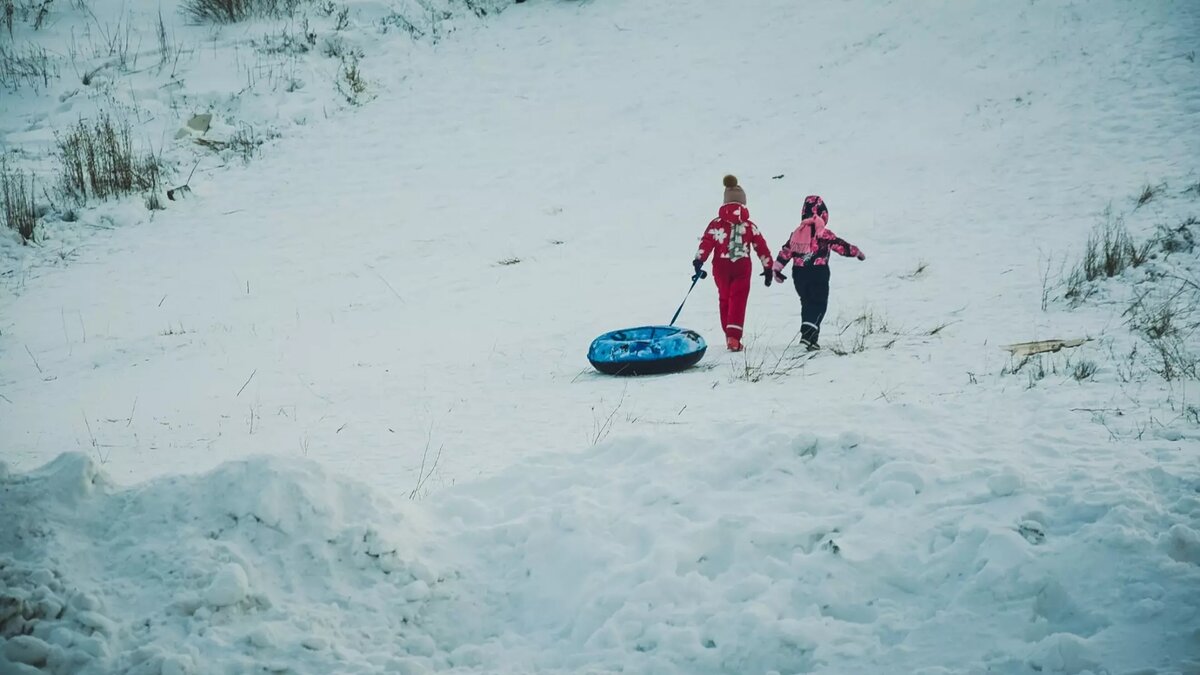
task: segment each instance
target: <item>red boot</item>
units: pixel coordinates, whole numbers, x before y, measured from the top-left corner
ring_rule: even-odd
[[[734,352],[739,352],[743,350],[743,346],[739,339],[735,337],[727,337],[727,350]]]

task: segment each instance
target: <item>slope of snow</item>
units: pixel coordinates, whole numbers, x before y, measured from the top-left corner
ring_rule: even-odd
[[[47,11],[40,27],[35,29],[36,15],[15,14],[11,38],[5,36],[5,54],[43,53],[50,78],[0,77],[0,148],[8,157],[9,169],[34,172],[40,220],[34,246],[23,246],[16,234],[5,230],[0,238],[0,278],[16,291],[41,267],[74,259],[96,234],[154,220],[158,214],[145,208],[143,194],[115,202],[80,204],[59,193],[58,140],[82,120],[92,125],[101,115],[130,124],[135,151],[158,154],[168,174],[158,196],[168,209],[174,207],[164,190],[187,183],[203,183],[207,175],[241,163],[272,145],[274,140],[338,117],[404,82],[442,38],[507,4],[497,0],[473,0],[469,5],[458,0],[325,1],[302,0],[276,4],[296,8],[280,18],[259,18],[230,25],[196,24],[188,17],[185,0],[133,4],[123,0],[87,0],[83,2],[42,2]],[[348,88],[344,73],[352,65],[362,74],[364,90],[357,93]],[[212,115],[211,129],[187,130],[187,121],[198,114]]]
[[[530,2],[458,31],[425,50],[380,47],[375,71],[408,70],[355,113],[293,128],[251,165],[204,173],[194,198],[146,222],[95,234],[62,269],[37,269],[0,295],[0,434],[4,462],[4,582],[40,624],[6,635],[5,658],[67,669],[73,657],[99,672],[138,665],[148,672],[324,671],[339,663],[350,672],[659,672],[1187,673],[1198,668],[1200,432],[1195,378],[1160,379],[1144,341],[1127,327],[1128,304],[1147,289],[1166,293],[1200,274],[1193,249],[1156,256],[1072,306],[1058,281],[1098,221],[1121,217],[1138,242],[1200,214],[1200,68],[1193,58],[1200,13],[1195,3],[939,3],[916,14],[906,3],[764,1],[732,18],[724,5],[613,1]],[[594,375],[583,356],[594,335],[623,326],[665,322],[687,288],[694,242],[716,209],[723,172],[741,177],[753,216],[774,247],[790,232],[805,194],[822,193],[832,211],[831,229],[866,250],[867,262],[835,259],[826,346],[863,344],[862,351],[793,362],[799,308],[790,286],[752,289],[746,354],[712,351],[698,368],[676,376],[621,380]],[[1023,340],[1079,337],[1090,342],[1019,368],[998,346]],[[692,294],[679,322],[719,343],[714,289],[706,283]],[[1083,361],[1098,366],[1078,382],[1070,374]]]
[[[13,460],[30,467],[68,448],[98,446],[119,479],[135,480],[179,467],[175,447],[188,447],[196,469],[256,451],[308,454],[354,470],[369,460],[382,481],[409,480],[430,443],[445,447],[442,466],[462,476],[503,466],[528,448],[586,444],[620,402],[613,426],[655,428],[725,419],[817,418],[856,428],[873,419],[864,404],[882,396],[927,405],[969,392],[965,409],[1060,420],[1013,377],[972,391],[968,375],[993,376],[1007,364],[997,344],[1044,337],[1125,335],[1113,312],[1040,310],[1042,267],[1073,257],[1108,203],[1142,231],[1185,217],[1195,198],[1184,195],[1129,211],[1142,184],[1167,180],[1177,190],[1195,180],[1196,65],[1173,54],[1195,12],[1114,5],[1076,22],[1069,10],[972,12],[950,5],[930,17],[847,6],[803,19],[845,29],[817,36],[802,52],[790,37],[800,17],[786,3],[746,17],[759,40],[728,71],[742,83],[734,90],[709,82],[711,14],[646,6],[527,5],[442,45],[426,73],[338,124],[301,132],[262,160],[195,183],[200,196],[149,225],[105,233],[69,270],[38,280],[37,293],[5,299],[2,377],[20,442]],[[889,322],[902,348],[816,362],[787,378],[744,388],[734,376],[761,360],[772,366],[797,332],[798,304],[790,286],[751,291],[747,356],[712,355],[707,370],[632,384],[593,376],[582,357],[595,334],[623,326],[666,321],[686,289],[695,239],[715,210],[722,171],[737,170],[750,191],[751,211],[774,246],[791,230],[802,194],[821,192],[831,206],[833,230],[868,251],[868,262],[834,260],[830,326],[834,332],[869,308]],[[679,322],[712,337],[719,334],[711,285],[694,292]],[[954,77],[933,95],[912,96],[915,84]],[[1095,387],[1088,396],[1121,398],[1113,387]],[[1011,40],[984,40],[1006,25]],[[801,79],[789,58],[816,73]],[[903,278],[925,261],[930,266],[916,279]]]

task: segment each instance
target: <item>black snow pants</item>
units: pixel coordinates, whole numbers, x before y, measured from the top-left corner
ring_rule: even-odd
[[[828,304],[830,273],[828,264],[793,268],[794,285],[801,302],[801,340],[807,346],[817,346],[819,337],[820,326],[826,312]]]

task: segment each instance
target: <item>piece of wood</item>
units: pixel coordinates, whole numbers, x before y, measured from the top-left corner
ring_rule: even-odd
[[[1052,352],[1057,352],[1064,348],[1072,348],[1080,346],[1090,339],[1051,339],[1011,344],[1001,347],[1017,357],[1025,357],[1041,353]]]

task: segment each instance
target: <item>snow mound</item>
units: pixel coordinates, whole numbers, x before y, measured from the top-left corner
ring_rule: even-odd
[[[1112,672],[1173,665],[1193,640],[1200,574],[1190,497],[1164,506],[1146,494],[1176,494],[1192,480],[1152,466],[1131,467],[1085,485],[1071,481],[1072,470],[1040,470],[1036,480],[1011,465],[988,473],[934,431],[899,445],[856,433],[826,436],[746,425],[711,438],[617,439],[581,453],[537,454],[488,479],[443,489],[432,503],[396,502],[307,460],[257,459],[224,464],[206,475],[157,479],[130,489],[115,488],[87,455],[67,454],[28,474],[1,474],[0,545],[11,554],[0,559],[0,671],[61,673],[426,672],[826,673],[849,672]]]
[[[0,659],[0,672],[35,669],[52,673],[177,673],[244,672],[252,668],[330,672],[337,668],[366,671],[404,651],[406,639],[417,637],[409,626],[423,604],[440,593],[440,577],[419,555],[417,529],[403,510],[357,485],[332,479],[314,464],[265,459],[227,464],[207,475],[161,480],[131,490],[113,490],[89,456],[67,453],[36,472],[5,478],[2,541],[7,555],[0,558],[0,630],[6,640]]]

